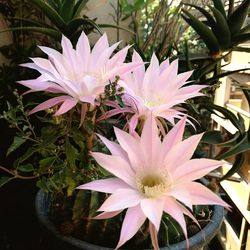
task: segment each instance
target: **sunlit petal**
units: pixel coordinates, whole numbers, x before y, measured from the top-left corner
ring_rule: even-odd
[[[124,219],[123,222],[120,235],[120,238],[116,248],[117,249],[134,236],[136,233],[140,228],[145,221],[146,220],[146,216],[143,213],[139,205],[136,205],[138,206],[128,208]]]

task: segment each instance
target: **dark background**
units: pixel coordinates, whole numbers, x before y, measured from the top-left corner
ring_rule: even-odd
[[[48,238],[41,227],[36,217],[35,212],[35,197],[37,190],[35,183],[35,181],[25,180],[15,180],[0,188],[0,250],[52,250],[49,239]]]

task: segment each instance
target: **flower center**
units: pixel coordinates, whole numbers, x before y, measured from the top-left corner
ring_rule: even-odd
[[[66,77],[68,78],[65,79],[69,80],[73,80],[77,82],[81,82],[84,78],[84,77],[89,76],[87,77],[95,78],[99,84],[102,82],[103,75],[101,71],[101,73],[98,73],[87,71],[83,72],[80,72],[76,73],[78,72],[73,73]]]
[[[164,102],[163,98],[158,98],[154,100],[153,99],[151,100],[149,99],[145,99],[144,102],[145,106],[148,106],[146,107],[151,108],[159,106],[163,103],[164,103]]]
[[[171,186],[172,182],[170,176],[167,174],[169,173],[151,173],[147,174],[139,175],[137,178],[137,185],[139,190],[148,197],[157,197],[163,195],[168,189]]]

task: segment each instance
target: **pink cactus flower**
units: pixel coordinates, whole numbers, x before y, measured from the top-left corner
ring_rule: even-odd
[[[31,89],[27,92],[43,91],[64,94],[50,99],[42,103],[29,112],[33,113],[44,110],[59,104],[61,105],[55,115],[60,115],[66,112],[75,106],[79,102],[89,103],[95,106],[95,99],[103,92],[106,85],[117,75],[123,74],[134,68],[135,63],[123,63],[125,59],[129,46],[126,47],[111,57],[112,54],[120,42],[116,43],[110,47],[109,46],[106,34],[102,36],[91,50],[88,38],[87,37],[83,31],[76,45],[76,48],[74,49],[69,39],[64,36],[62,38],[62,54],[55,50],[47,47],[40,46],[40,49],[48,55],[48,59],[40,58],[31,58],[33,62],[21,65],[23,66],[37,70],[41,75],[36,79],[21,81],[19,83]]]
[[[154,249],[159,249],[157,238],[157,234],[163,213],[171,215],[180,225],[187,240],[187,230],[184,215],[188,216],[198,223],[192,215],[192,205],[212,204],[216,204],[224,206],[228,208],[229,206],[210,190],[201,184],[195,181],[223,164],[221,161],[206,159],[191,159],[192,156],[203,134],[194,135],[182,141],[186,120],[185,116],[167,133],[162,142],[158,134],[158,129],[154,118],[147,119],[141,135],[133,136],[115,127],[115,133],[119,144],[113,142],[99,135],[100,138],[110,151],[112,155],[96,152],[91,153],[99,165],[115,176],[114,178],[98,180],[79,186],[78,189],[87,189],[111,194],[102,205],[99,209],[102,213],[95,218],[100,219],[107,219],[119,214],[122,210],[127,209],[125,217],[122,226],[119,240],[116,249],[120,248],[123,244],[133,237],[143,224],[148,217],[151,237]]]
[[[175,106],[182,103],[191,98],[203,95],[200,90],[207,86],[201,85],[195,85],[185,86],[189,77],[191,76],[192,71],[187,72],[180,74],[177,73],[178,69],[178,60],[174,61],[170,64],[168,59],[159,64],[157,57],[153,54],[150,64],[146,72],[143,64],[135,69],[132,73],[128,73],[124,75],[119,83],[125,90],[124,98],[123,98],[125,105],[131,107],[134,113],[129,123],[131,131],[134,131],[140,117],[147,117],[152,113],[155,118],[161,117],[167,120],[174,125],[174,118],[180,118],[184,116],[183,109]],[[134,51],[132,61],[135,63],[143,63],[142,59],[138,53]],[[159,122],[157,118],[158,126]]]

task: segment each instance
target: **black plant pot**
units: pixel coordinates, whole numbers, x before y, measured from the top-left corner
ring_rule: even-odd
[[[45,193],[40,190],[37,194],[36,199],[36,210],[37,216],[39,220],[45,229],[50,232],[51,238],[51,245],[53,250],[58,250],[56,249],[65,250],[112,250],[111,248],[103,247],[88,243],[72,237],[68,236],[63,236],[55,226],[53,225],[48,216],[51,203],[50,194]],[[199,250],[209,243],[217,233],[222,223],[224,216],[224,207],[215,205],[213,210],[213,214],[210,221],[200,232],[189,238],[190,250]],[[161,248],[161,250],[186,250],[186,243],[187,242],[183,241],[178,243],[169,245],[171,246]]]

